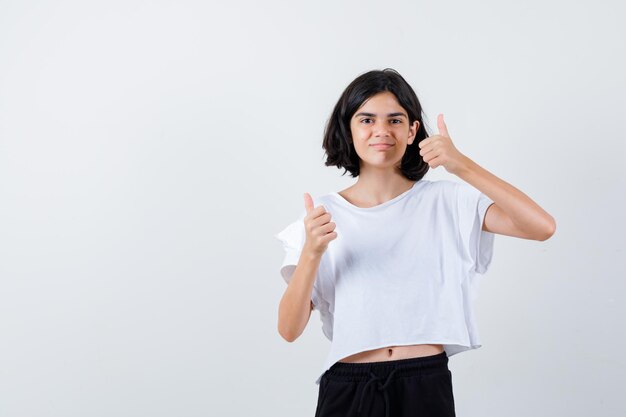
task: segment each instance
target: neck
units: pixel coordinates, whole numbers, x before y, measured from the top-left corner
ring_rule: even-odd
[[[360,201],[373,205],[387,201],[405,192],[411,188],[415,182],[406,178],[402,174],[394,172],[377,172],[369,170],[365,172],[361,171],[357,181],[352,187],[354,196]]]

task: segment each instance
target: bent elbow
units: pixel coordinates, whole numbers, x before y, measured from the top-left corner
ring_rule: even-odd
[[[290,342],[288,343],[292,343],[299,338],[295,335],[285,335],[281,334],[281,335],[285,341]]]
[[[278,331],[279,335],[286,341],[290,343],[294,342],[298,337],[299,336],[295,334],[292,332],[280,330],[282,329],[279,326]]]
[[[548,226],[542,235],[538,240],[541,241],[545,241],[552,237],[556,231],[556,221],[552,218]]]

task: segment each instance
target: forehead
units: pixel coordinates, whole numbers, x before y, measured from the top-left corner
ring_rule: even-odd
[[[366,100],[357,110],[368,110],[379,109],[400,111],[404,110],[393,93],[386,91],[378,93],[371,97]]]

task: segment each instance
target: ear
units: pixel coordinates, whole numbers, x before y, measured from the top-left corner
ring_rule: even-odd
[[[414,140],[420,125],[419,121],[415,120],[409,130],[409,134],[408,143],[410,145],[412,144]]]

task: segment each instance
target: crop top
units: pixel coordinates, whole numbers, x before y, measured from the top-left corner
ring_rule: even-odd
[[[479,279],[487,270],[491,262],[495,234],[482,230],[483,218],[493,201],[471,185],[448,180],[421,180],[415,182],[409,190],[381,204],[367,208],[357,207],[335,192],[313,198],[314,208],[322,204],[336,226],[337,238],[331,240],[320,261],[311,296],[314,308],[319,311],[323,334],[332,342],[327,358],[315,383],[319,385],[322,375],[336,362],[354,353],[390,346],[418,344],[442,344],[448,356],[481,346],[473,309],[479,286]],[[306,237],[303,219],[307,211],[303,209],[299,217],[274,236],[282,242],[285,253],[279,272],[288,284],[298,262]]]

